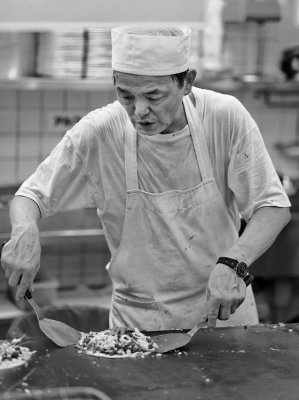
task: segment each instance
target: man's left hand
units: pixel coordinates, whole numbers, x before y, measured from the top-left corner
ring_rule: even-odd
[[[217,319],[224,320],[229,320],[230,315],[234,313],[244,300],[246,295],[246,286],[243,280],[237,276],[234,270],[223,264],[216,264],[211,273],[207,288],[207,308],[206,313],[208,321],[208,327],[215,328]]]

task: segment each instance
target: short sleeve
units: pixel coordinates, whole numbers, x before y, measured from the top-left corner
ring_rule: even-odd
[[[290,207],[290,202],[277,174],[274,166],[265,145],[261,134],[253,119],[244,107],[241,104],[239,112],[235,114],[234,123],[231,125],[235,131],[232,135],[236,140],[234,145],[231,149],[228,171],[228,184],[233,193],[239,212],[247,222],[258,208],[269,206],[282,207]],[[249,119],[250,125],[248,123]]]
[[[16,196],[24,196],[30,198],[37,203],[43,218],[50,216],[59,211],[65,211],[75,209],[86,208],[95,206],[94,195],[94,190],[84,165],[73,145],[68,134],[66,134],[53,150],[49,156],[41,163],[33,174],[24,182],[16,193]]]

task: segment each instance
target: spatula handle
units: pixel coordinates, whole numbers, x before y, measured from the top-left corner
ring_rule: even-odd
[[[205,321],[202,321],[196,324],[191,330],[186,333],[191,337],[201,328],[202,328],[207,325],[207,320],[203,320]]]
[[[31,292],[27,289],[26,294],[25,292],[24,298],[29,302],[33,309],[39,321],[40,320],[44,317],[43,316],[42,313],[39,307],[36,302],[32,296]]]

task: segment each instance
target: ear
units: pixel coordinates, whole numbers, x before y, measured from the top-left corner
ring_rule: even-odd
[[[188,95],[191,92],[193,84],[197,74],[197,71],[194,69],[189,69],[185,78],[184,89],[184,95]]]

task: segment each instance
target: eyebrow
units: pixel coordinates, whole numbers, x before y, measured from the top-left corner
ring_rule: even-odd
[[[162,91],[159,89],[155,89],[145,93],[145,95],[151,95],[162,94]],[[126,89],[124,89],[118,86],[116,89],[123,93],[130,93],[130,91]]]

